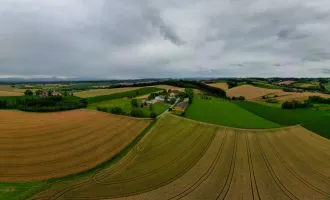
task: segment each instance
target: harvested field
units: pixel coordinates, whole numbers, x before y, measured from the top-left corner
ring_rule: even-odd
[[[155,87],[163,89],[170,90],[168,89],[175,90],[184,91],[184,88],[177,87],[168,85],[156,85],[152,86],[149,87]]]
[[[18,89],[14,88],[8,85],[0,85],[0,96],[20,96],[24,95],[24,91],[26,90]]]
[[[286,85],[289,85],[296,82],[297,81],[283,81],[278,84]]]
[[[115,198],[119,200],[162,199],[330,199],[330,156],[329,152],[330,141],[314,134],[299,126],[265,130],[253,130],[235,129],[205,124],[167,114],[161,118],[152,130],[142,139],[138,145],[119,162],[93,174],[75,179],[60,181],[54,185],[46,187],[44,191],[36,195],[31,199],[87,199],[91,200]]]
[[[329,94],[318,93],[308,92],[299,93],[293,92],[284,92],[283,90],[277,89],[273,89],[261,88],[249,85],[243,85],[241,86],[232,88],[227,90],[226,92],[228,97],[237,96],[244,96],[246,99],[251,100],[259,100],[263,97],[261,96],[267,95],[271,97],[277,95],[276,99],[281,101],[294,100],[304,100],[308,99],[309,96],[318,96],[326,98],[330,98]]]
[[[243,96],[247,99],[249,100],[264,96],[265,95],[266,95],[284,92],[283,91],[278,89],[273,89],[261,88],[249,85],[243,85],[241,86],[235,87],[227,90],[226,92],[228,97],[237,96]]]
[[[85,91],[79,92],[74,93],[74,95],[82,98],[94,97],[95,96],[107,95],[117,93],[125,92],[138,89],[142,87],[123,87],[125,88],[121,88],[105,89],[93,89]]]
[[[60,177],[80,172],[94,167],[110,158],[119,152],[139,135],[148,125],[152,121],[112,115],[95,111],[79,110],[56,113],[27,113],[15,111],[0,111],[0,182],[5,181],[32,181]]]
[[[220,83],[207,84],[210,86],[218,88],[225,90],[229,89],[228,88],[228,84],[224,82],[218,82]]]

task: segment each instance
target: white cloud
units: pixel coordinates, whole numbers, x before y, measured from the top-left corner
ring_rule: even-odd
[[[170,0],[166,1],[160,0],[125,0],[121,1],[109,0],[86,1],[80,0],[60,0],[54,1],[32,0],[0,0],[0,74],[31,76],[81,76],[134,78],[149,77],[232,76],[329,76],[330,63],[330,2],[326,0],[241,0],[237,1],[227,0],[220,1],[206,0]]]

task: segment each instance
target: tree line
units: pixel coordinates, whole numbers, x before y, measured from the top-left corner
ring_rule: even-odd
[[[70,98],[59,96],[37,97],[32,96],[30,97],[11,99],[4,99],[0,100],[0,109],[18,109],[22,111],[33,112],[49,112],[62,111],[83,108],[87,107],[88,103],[86,99],[83,99],[74,97]]]

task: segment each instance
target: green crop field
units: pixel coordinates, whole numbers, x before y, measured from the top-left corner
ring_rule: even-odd
[[[324,85],[329,92],[330,90],[330,82],[326,83],[328,84],[324,84]]]
[[[0,199],[3,200],[12,200],[17,198],[22,194],[28,193],[28,192],[33,190],[43,185],[45,183],[43,182],[23,182],[21,183],[0,183]]]
[[[326,117],[319,118],[303,124],[301,125],[305,128],[306,128],[311,131],[326,138],[330,139],[330,116],[324,116]]]
[[[246,110],[259,116],[274,122],[281,125],[287,125],[285,126],[299,124],[310,121],[329,114],[328,112],[309,110],[311,109],[284,110],[280,108],[272,107],[267,106],[252,102],[235,102],[235,104]]]
[[[119,107],[124,111],[122,112],[128,113],[132,110],[131,99],[123,98],[125,99],[116,99],[105,101],[104,101],[97,103],[90,104],[87,108],[90,109],[97,109],[97,107],[108,108]],[[170,107],[169,104],[167,104],[163,102],[158,102],[152,105],[153,108],[153,112],[155,112],[157,116],[158,115],[162,114],[165,111]],[[149,106],[145,106],[142,108],[140,107],[140,110],[141,108],[143,112],[145,117],[150,117],[151,112],[149,108]],[[140,106],[141,100],[138,100]]]
[[[87,98],[89,103],[95,103],[110,100],[123,98],[128,97],[132,97],[141,96],[155,92],[158,92],[162,90],[163,89],[152,87],[144,87],[146,88],[142,88],[135,90],[125,92],[117,93],[106,95],[91,97]]]
[[[214,99],[208,100],[197,98],[195,98],[192,104],[188,108],[186,115],[186,117],[191,119],[209,123],[240,128],[258,128],[262,129],[267,128],[274,128],[281,126],[265,119],[247,111],[241,108],[233,103],[228,101],[218,100]]]

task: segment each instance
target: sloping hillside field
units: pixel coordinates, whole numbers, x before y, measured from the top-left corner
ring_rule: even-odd
[[[45,114],[27,113],[15,111],[0,111],[0,182],[7,181],[11,182],[16,181],[32,181],[60,177],[76,173],[92,168],[114,156],[137,137],[148,125],[151,121],[111,115],[104,113],[93,111],[78,110],[74,111]]]
[[[108,199],[167,199],[330,199],[330,141],[310,132],[299,126],[265,130],[248,130],[227,128],[201,123],[167,114],[161,118],[158,122],[132,150],[122,159],[118,162],[105,168],[81,177],[59,181],[53,184],[44,187],[30,199],[83,199],[87,200]]]

